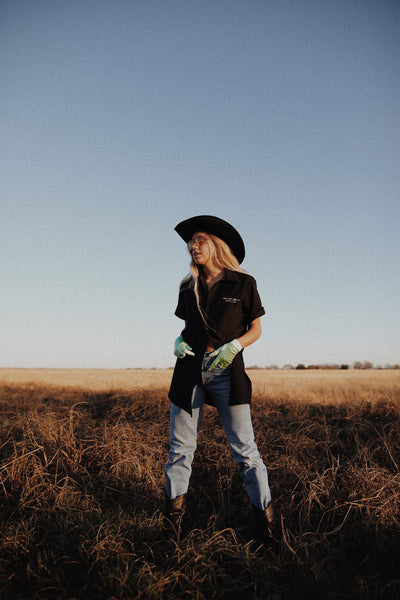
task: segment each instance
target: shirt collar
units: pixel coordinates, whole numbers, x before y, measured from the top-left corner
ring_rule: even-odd
[[[235,282],[239,280],[239,276],[237,272],[225,268],[224,270],[225,272],[223,276],[220,281],[224,281],[224,280],[232,282]],[[202,273],[200,276],[200,280],[202,284],[202,285],[206,287],[204,274]]]
[[[232,282],[238,281],[239,277],[238,273],[234,271],[227,269],[225,269],[225,274],[223,278],[224,279],[225,279]]]

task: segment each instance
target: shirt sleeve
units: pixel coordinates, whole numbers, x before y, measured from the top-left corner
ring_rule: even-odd
[[[184,299],[184,295],[182,290],[180,290],[178,299],[178,303],[174,314],[179,318],[184,319],[182,320],[187,320],[186,308],[185,306]]]
[[[249,282],[248,295],[248,315],[249,323],[265,314],[265,309],[263,308],[261,300],[258,292],[257,285],[255,279],[251,277]]]

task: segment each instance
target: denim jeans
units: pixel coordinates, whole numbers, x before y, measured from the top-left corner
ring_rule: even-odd
[[[268,482],[267,470],[260,456],[254,437],[249,404],[229,406],[229,400],[231,385],[231,376],[230,367],[223,369],[218,366],[210,372],[208,368],[214,359],[206,353],[203,360],[202,369],[202,386],[196,386],[193,391],[192,398],[192,416],[182,409],[171,403],[170,412],[170,441],[169,460],[165,468],[165,477],[168,497],[172,499],[187,492],[192,469],[192,463],[197,444],[197,436],[200,424],[206,390],[212,397],[220,418],[234,459],[238,467],[251,503],[261,509],[265,509],[271,501],[271,494]]]

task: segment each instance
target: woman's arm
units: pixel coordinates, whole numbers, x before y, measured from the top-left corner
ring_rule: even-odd
[[[215,359],[209,368],[210,371],[218,365],[224,368],[230,365],[237,353],[243,348],[255,342],[261,336],[261,327],[260,318],[257,318],[250,323],[249,328],[245,334],[225,344],[210,354],[210,356],[215,356]]]
[[[243,348],[249,346],[260,338],[262,331],[260,318],[257,318],[250,323],[249,328],[246,333],[241,336],[237,338],[239,342]]]

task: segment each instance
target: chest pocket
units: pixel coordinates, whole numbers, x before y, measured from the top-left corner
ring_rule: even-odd
[[[219,323],[225,323],[234,321],[241,320],[242,307],[242,300],[236,296],[221,296],[215,304],[211,308],[210,312],[215,320]]]

